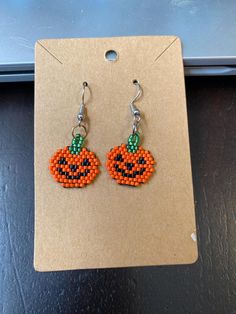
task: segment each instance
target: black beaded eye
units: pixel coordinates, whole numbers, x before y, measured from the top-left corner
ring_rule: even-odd
[[[144,158],[142,157],[140,157],[138,161],[138,164],[146,164],[146,162]]]
[[[67,163],[65,158],[63,157],[61,157],[58,163],[61,164],[62,164],[66,165]]]
[[[88,159],[86,157],[86,160],[85,158],[81,164],[83,166],[90,166],[90,163]]]
[[[117,154],[116,158],[115,156],[115,161],[118,161],[122,162],[125,160],[123,159],[121,154]]]

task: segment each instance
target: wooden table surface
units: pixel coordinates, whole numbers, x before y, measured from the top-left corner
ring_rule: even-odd
[[[208,313],[231,314],[236,313],[236,77],[227,78],[188,78],[186,82],[191,151],[199,250],[199,259],[196,264],[184,266],[142,267],[134,268],[36,273],[33,268],[34,193],[33,172],[33,107],[34,89],[32,83],[0,84],[0,313],[67,313],[173,313]]]

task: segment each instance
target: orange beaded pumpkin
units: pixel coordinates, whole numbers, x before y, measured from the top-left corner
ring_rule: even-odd
[[[154,171],[154,166],[155,162],[153,157],[149,151],[146,151],[143,147],[139,146],[138,147],[139,137],[135,144],[132,140],[136,140],[132,134],[129,139],[128,145],[122,144],[121,146],[115,147],[107,154],[107,162],[106,166],[112,178],[116,180],[118,184],[124,185],[137,186],[146,182],[147,182]]]
[[[100,162],[93,152],[90,151],[86,148],[82,148],[83,142],[83,137],[78,134],[72,141],[71,146],[67,146],[63,149],[59,149],[50,160],[49,168],[51,173],[56,181],[60,183],[63,187],[68,188],[81,188],[91,183],[95,178],[99,172],[99,166]]]

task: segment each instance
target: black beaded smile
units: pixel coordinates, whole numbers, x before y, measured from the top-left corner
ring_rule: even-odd
[[[142,175],[145,171],[146,169],[145,168],[141,168],[141,170],[139,171],[134,171],[133,174],[125,173],[127,172],[123,169],[120,169],[118,164],[115,164],[114,167],[116,171],[117,172],[121,172],[121,173],[123,177],[134,178],[139,175]],[[127,169],[127,170],[131,170],[128,166]]]
[[[69,172],[66,172],[61,169],[63,168],[58,167],[57,170],[58,171],[60,175],[66,175],[64,176],[68,179],[78,179],[78,181],[81,177],[85,177],[91,172],[89,171],[91,170],[87,169],[83,172],[76,173],[75,175],[70,175]],[[86,158],[81,162],[81,166],[90,166],[90,163],[88,159]],[[71,170],[71,172],[76,172],[78,168],[78,165],[76,165],[70,164],[69,167]],[[58,163],[60,164],[67,165],[68,163],[64,157],[61,157]]]
[[[141,175],[145,172],[146,169],[142,167],[140,171],[134,171],[133,174],[127,173],[126,174],[126,170],[119,168],[119,164],[115,164],[114,167],[116,171],[121,173],[123,177],[134,178],[136,178],[136,176]],[[127,168],[127,170],[131,171],[135,164],[133,163],[126,162],[125,165]],[[117,154],[116,158],[115,156],[115,161],[122,162],[124,162],[124,160],[121,154]],[[145,158],[141,157],[138,160],[138,164],[146,164]]]

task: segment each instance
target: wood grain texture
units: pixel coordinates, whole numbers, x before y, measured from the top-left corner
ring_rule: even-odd
[[[29,83],[25,84],[0,84],[0,91],[0,294],[0,313],[148,313],[236,313],[236,165],[235,161],[236,151],[236,78],[196,78],[187,80],[187,92],[190,138],[199,246],[199,259],[197,263],[189,266],[148,267],[83,271],[73,271],[46,273],[36,273],[33,269],[33,222],[34,218],[33,179],[33,85]]]

